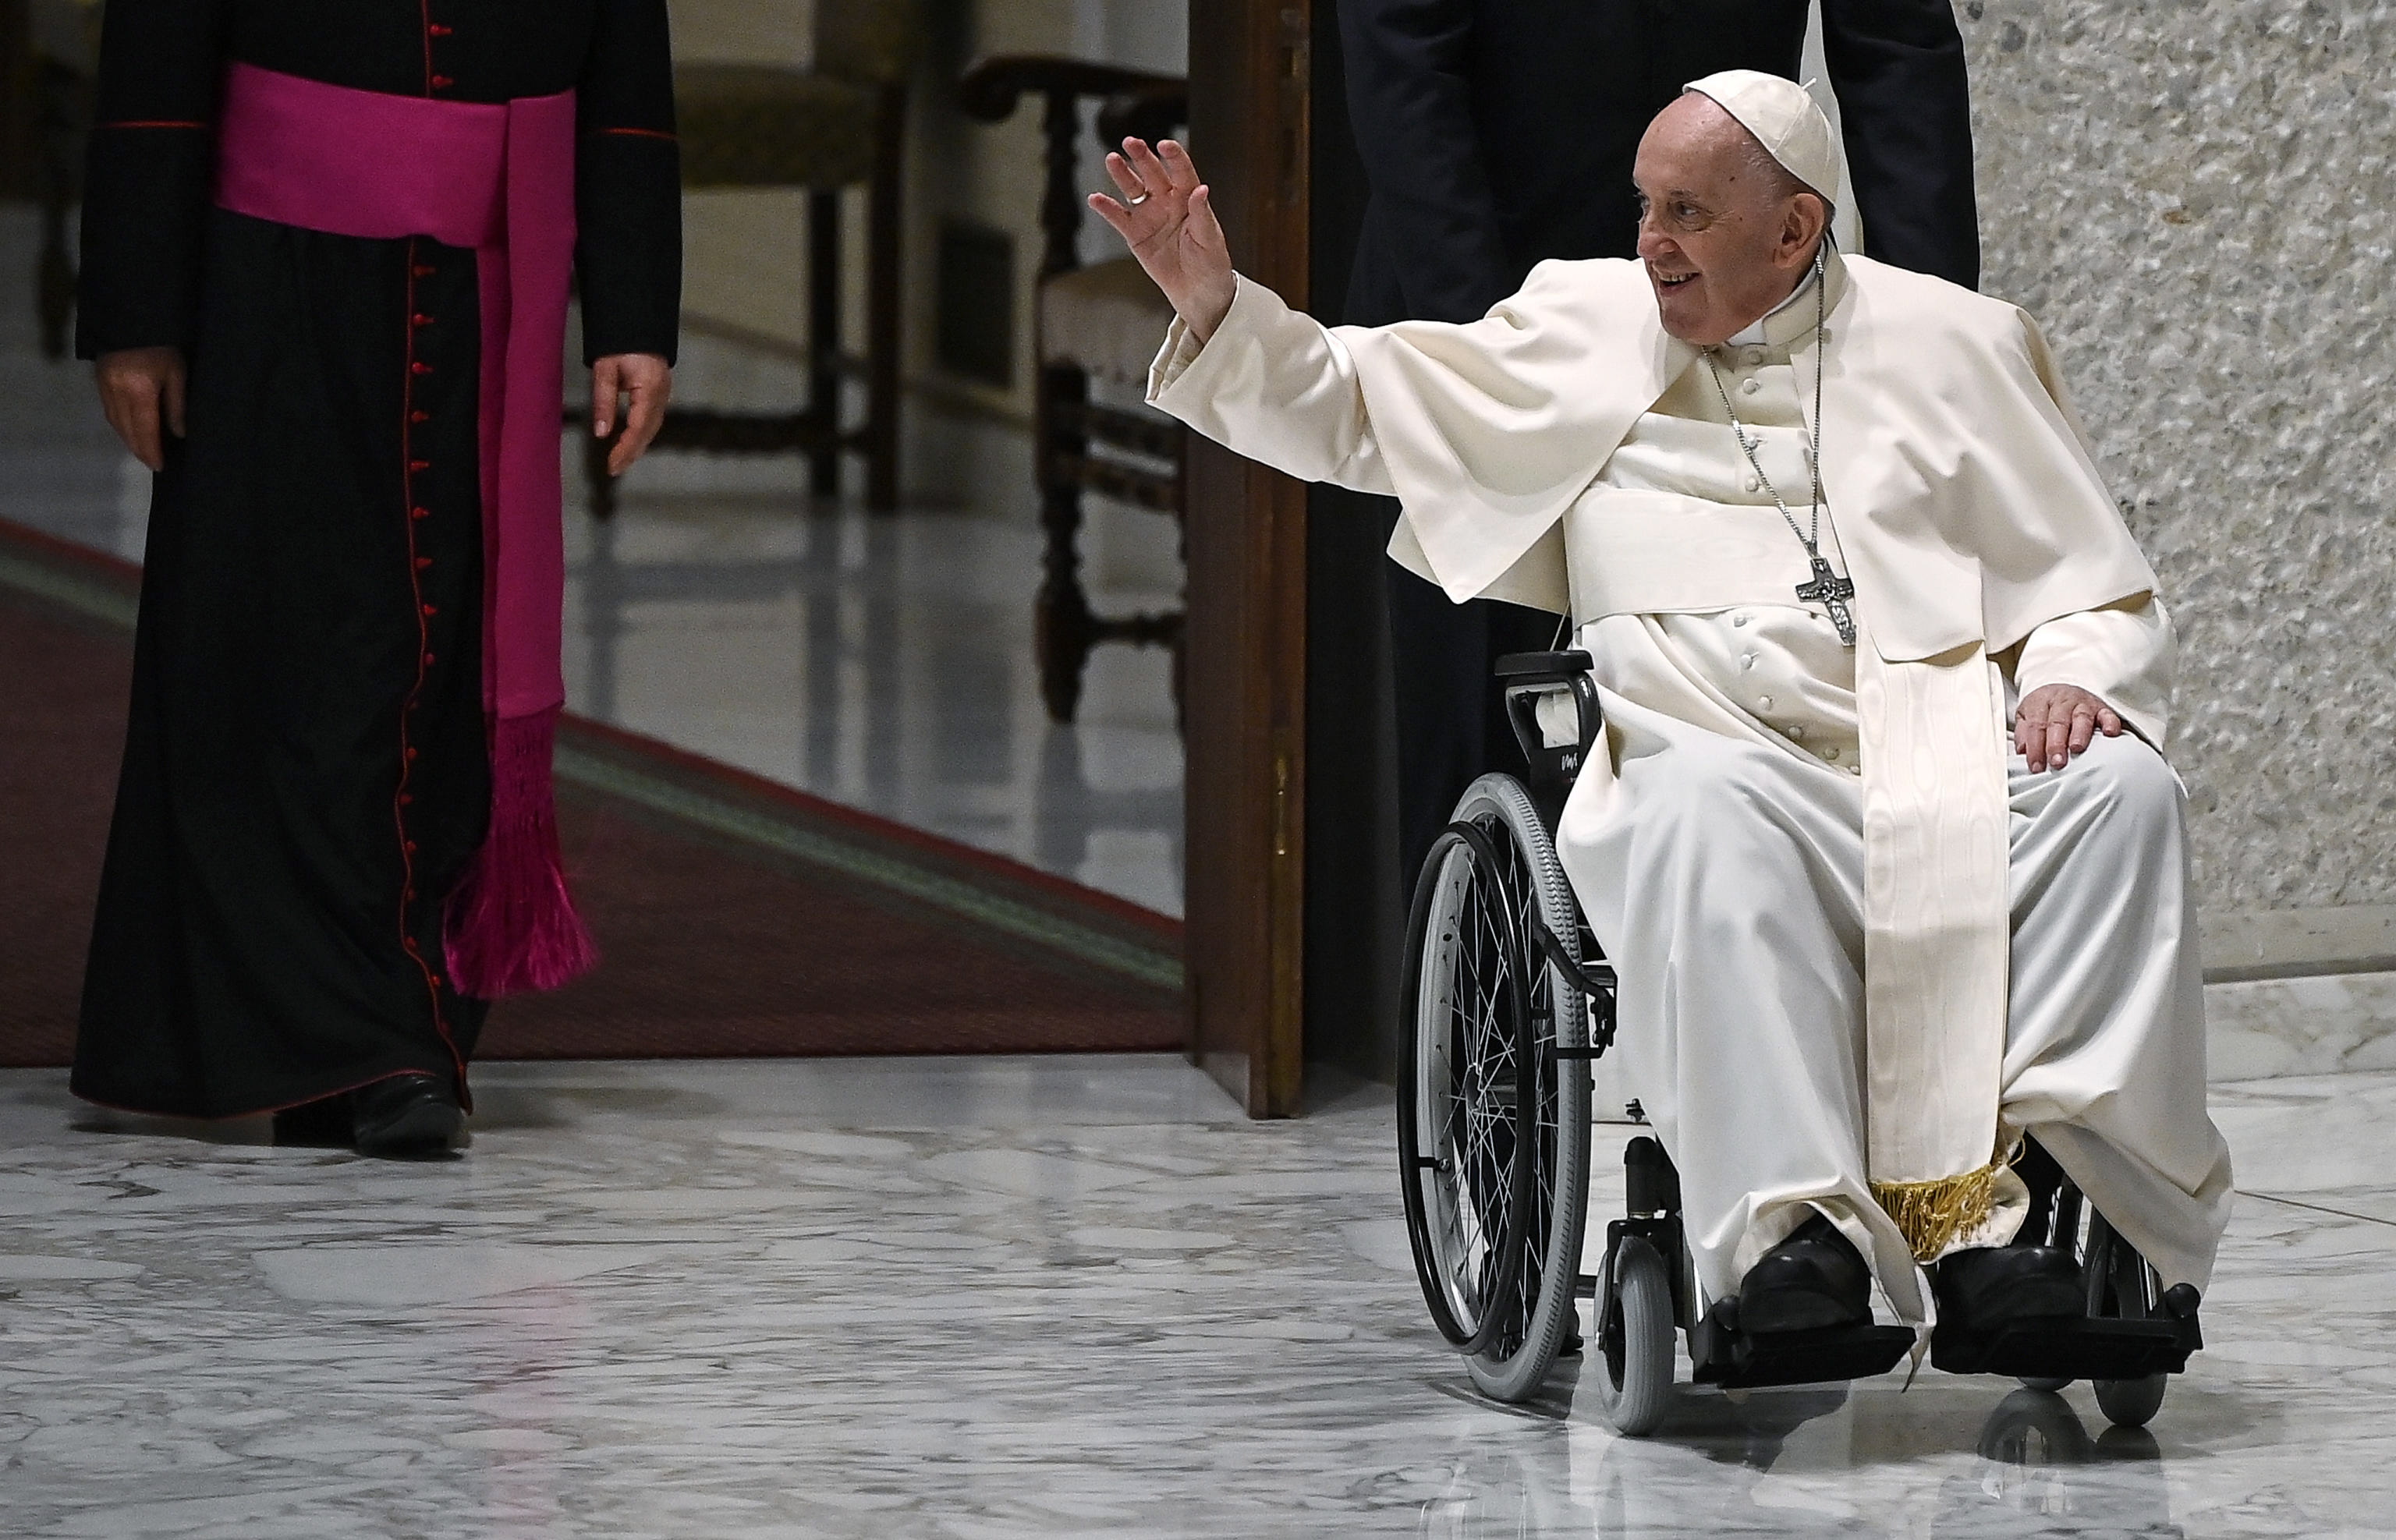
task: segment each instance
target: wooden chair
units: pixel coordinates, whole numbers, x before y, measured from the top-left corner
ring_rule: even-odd
[[[841,456],[852,452],[865,460],[867,507],[882,511],[897,507],[902,268],[901,194],[907,86],[921,43],[915,0],[818,0],[813,68],[692,62],[674,71],[683,180],[688,189],[803,188],[808,191],[809,398],[805,410],[784,413],[739,412],[695,406],[672,407],[654,447],[730,454],[794,453],[807,456],[817,494],[837,494]],[[861,361],[842,351],[841,192],[859,184],[867,188],[866,352]],[[605,445],[588,447],[594,514],[612,512],[614,485],[604,471]],[[863,420],[848,424],[841,403],[843,380],[861,375],[866,397]]]
[[[1181,697],[1183,612],[1124,616],[1095,614],[1081,578],[1082,496],[1091,491],[1181,520],[1184,504],[1185,430],[1159,412],[1103,405],[1090,399],[1092,376],[1139,383],[1173,314],[1169,304],[1127,255],[1085,267],[1077,246],[1084,213],[1077,155],[1082,101],[1099,98],[1097,137],[1107,147],[1132,134],[1153,140],[1187,120],[1187,86],[1179,79],[1060,58],[1008,55],[979,62],[959,83],[960,104],[969,115],[990,122],[1005,120],[1027,93],[1044,99],[1046,148],[1041,221],[1045,238],[1036,290],[1035,475],[1043,504],[1044,573],[1036,602],[1036,641],[1045,702],[1053,721],[1070,723],[1076,713],[1088,656],[1100,644],[1159,645],[1171,649],[1176,706]]]

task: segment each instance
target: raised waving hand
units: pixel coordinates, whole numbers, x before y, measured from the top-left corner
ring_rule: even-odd
[[[1201,342],[1206,341],[1231,306],[1237,285],[1224,234],[1187,150],[1172,139],[1160,140],[1154,148],[1138,139],[1125,139],[1121,153],[1109,153],[1105,167],[1123,195],[1121,202],[1099,192],[1089,195],[1088,205],[1123,236],[1134,255]]]

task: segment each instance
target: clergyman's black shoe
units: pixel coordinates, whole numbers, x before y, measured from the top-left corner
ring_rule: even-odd
[[[1870,1320],[1870,1272],[1861,1255],[1828,1218],[1817,1213],[1758,1260],[1742,1281],[1737,1298],[1737,1329],[1750,1335],[1867,1324]]]
[[[1936,1264],[1933,1281],[1941,1331],[1984,1336],[2016,1323],[2076,1319],[2085,1315],[2085,1288],[2079,1267],[2068,1252],[2045,1244],[1963,1249],[1950,1254]]]
[[[425,1073],[407,1073],[380,1080],[352,1093],[354,1148],[362,1155],[393,1158],[419,1158],[448,1153],[463,1128],[463,1116],[446,1081]]]
[[[345,1093],[274,1111],[273,1115],[273,1135],[275,1146],[345,1148],[354,1144],[351,1096]]]

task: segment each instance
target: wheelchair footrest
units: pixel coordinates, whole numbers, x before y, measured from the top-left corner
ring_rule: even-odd
[[[1991,1333],[1967,1334],[1942,1326],[1933,1333],[1932,1363],[1950,1374],[1990,1374],[2025,1378],[2128,1380],[2183,1370],[2190,1349],[2179,1324],[2169,1319],[2095,1318],[2016,1323]]]
[[[1895,1367],[1913,1348],[1917,1335],[1910,1328],[1870,1324],[1810,1331],[1748,1335],[1727,1328],[1710,1314],[1692,1330],[1690,1345],[1694,1381],[1729,1389],[1849,1380],[1879,1374]]]

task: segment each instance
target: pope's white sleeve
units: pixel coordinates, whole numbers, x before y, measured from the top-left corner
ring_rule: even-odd
[[[2020,645],[2014,670],[2016,687],[2022,697],[2046,684],[2071,684],[2096,695],[2123,717],[2125,724],[2160,750],[2164,748],[2169,725],[2176,652],[2175,634],[2168,613],[2160,599],[2149,594],[2101,608],[2064,616],[2035,628]]]
[[[1240,277],[1231,309],[1210,339],[1201,344],[1177,316],[1150,373],[1147,401],[1197,431],[1253,459],[1306,481],[1331,483],[1362,492],[1393,496],[1394,489],[1371,430],[1352,358],[1336,334],[1311,317],[1288,308],[1271,289]]]

